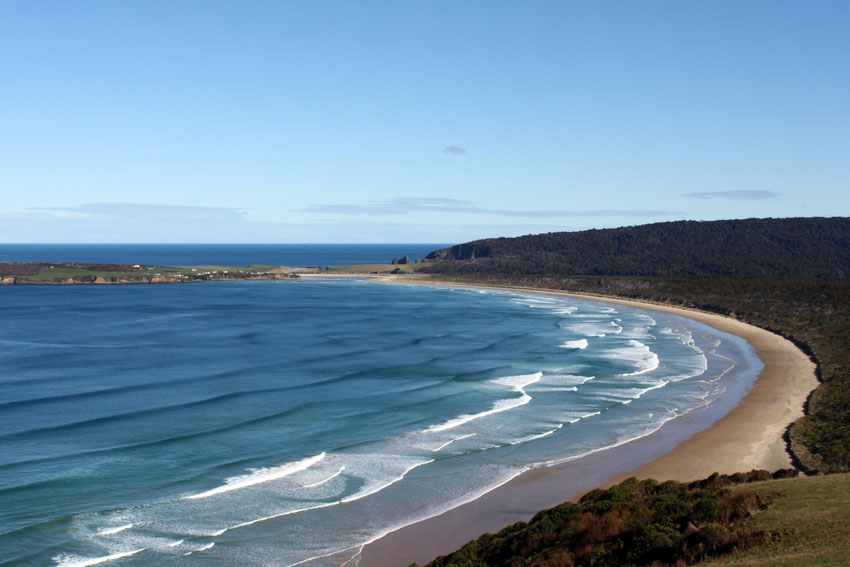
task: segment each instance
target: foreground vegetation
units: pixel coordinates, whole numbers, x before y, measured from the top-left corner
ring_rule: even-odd
[[[850,473],[762,482],[732,489],[754,489],[765,499],[772,502],[767,509],[753,517],[748,524],[749,529],[770,533],[771,537],[764,545],[756,546],[744,553],[738,553],[708,561],[711,567],[791,567],[846,566],[850,555]]]
[[[778,493],[771,491],[758,492],[750,489],[729,490],[729,485],[796,476],[797,470],[786,470],[771,474],[766,471],[755,471],[729,476],[713,475],[707,479],[684,484],[680,482],[630,479],[610,488],[591,491],[574,504],[568,502],[538,513],[528,523],[519,522],[494,534],[486,534],[452,554],[436,559],[430,567],[456,567],[543,565],[569,566],[574,565],[673,565],[690,564],[721,554],[744,550],[772,539],[775,535],[747,520],[761,512]]]

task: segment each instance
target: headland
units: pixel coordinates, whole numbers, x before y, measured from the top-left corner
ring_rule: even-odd
[[[82,285],[190,283],[206,281],[261,280],[296,279],[300,273],[321,271],[321,268],[291,268],[283,266],[265,265],[235,266],[168,266],[129,264],[102,264],[71,262],[53,263],[24,263],[0,262],[0,285]]]

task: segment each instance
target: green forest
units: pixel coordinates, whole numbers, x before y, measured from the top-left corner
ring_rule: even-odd
[[[802,277],[845,278],[850,276],[850,218],[791,218],[708,221],[677,221],[622,228],[550,233],[518,237],[479,240],[432,252],[426,259],[435,262],[424,270],[433,273],[493,274],[628,275],[655,276],[743,276],[776,275]]]
[[[689,483],[630,479],[610,488],[593,490],[574,503],[567,502],[536,514],[528,523],[518,522],[494,534],[487,534],[467,544],[454,553],[436,559],[429,567],[465,567],[541,565],[670,565],[694,563],[733,550],[743,550],[770,539],[773,535],[763,530],[754,529],[745,520],[768,505],[769,497],[752,490],[730,490],[729,486],[776,478],[796,477],[797,470],[781,470],[772,474],[766,471],[754,471],[733,475],[714,475],[706,479]]]

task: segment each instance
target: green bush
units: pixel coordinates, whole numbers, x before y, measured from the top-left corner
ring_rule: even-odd
[[[732,492],[723,487],[738,481],[744,482],[772,476],[765,471],[755,471],[735,477],[716,475],[702,481],[686,484],[670,481],[660,484],[653,480],[639,481],[632,478],[608,489],[593,490],[581,498],[577,504],[566,503],[538,513],[528,524],[519,522],[493,535],[487,534],[450,555],[439,558],[432,563],[433,567],[489,566],[610,565],[652,565],[656,566],[688,564],[709,556],[726,552],[734,548],[743,549],[764,539],[764,534],[748,528],[743,521],[768,503],[752,491]]]

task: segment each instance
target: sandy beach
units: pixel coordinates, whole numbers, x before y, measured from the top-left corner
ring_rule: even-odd
[[[492,532],[520,520],[527,521],[539,510],[576,498],[590,489],[615,483],[631,476],[688,481],[706,477],[715,472],[728,473],[758,469],[775,470],[792,466],[782,436],[789,424],[803,415],[803,405],[809,394],[817,385],[814,363],[791,342],[769,331],[723,316],[684,308],[598,296],[521,288],[494,288],[566,296],[665,312],[686,317],[745,339],[755,350],[765,367],[747,393],[729,391],[704,409],[671,421],[649,436],[560,465],[528,471],[473,501],[423,521],[403,527],[367,545],[361,554],[360,567],[402,567],[414,562],[422,564],[451,551],[486,532]],[[434,285],[444,284],[407,278],[380,278],[385,281]]]

